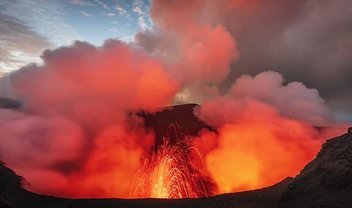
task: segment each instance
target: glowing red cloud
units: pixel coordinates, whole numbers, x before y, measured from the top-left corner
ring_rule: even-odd
[[[189,1],[165,1],[157,0],[152,2],[151,9],[151,16],[156,25],[157,30],[138,33],[136,39],[137,43],[148,49],[157,56],[165,57],[170,66],[186,86],[194,82],[199,83],[206,82],[213,83],[217,83],[223,80],[229,72],[231,62],[237,59],[239,55],[236,47],[236,42],[226,29],[220,24],[211,24],[206,17],[208,10],[206,1],[197,0]]]
[[[142,51],[134,49],[118,41],[109,40],[101,47],[97,48],[87,43],[79,42],[72,46],[60,48],[53,51],[47,51],[43,54],[44,66],[30,65],[12,74],[10,78],[13,90],[20,99],[26,101],[21,113],[8,110],[0,110],[2,115],[0,122],[4,123],[0,129],[0,142],[7,145],[0,145],[1,152],[5,153],[2,157],[8,164],[29,180],[32,186],[40,192],[62,196],[113,196],[128,197],[130,185],[134,174],[140,165],[142,156],[146,155],[153,144],[153,136],[142,128],[142,122],[127,113],[135,110],[148,109],[169,104],[178,89],[178,83],[158,60],[152,58]],[[55,178],[57,182],[53,183],[49,178]],[[23,162],[26,157],[29,161]],[[26,142],[21,142],[24,137]]]
[[[294,176],[309,161],[313,158],[323,141],[321,134],[314,128],[314,124],[327,125],[333,122],[333,118],[315,89],[307,89],[303,84],[295,82],[283,86],[283,79],[280,74],[273,72],[263,72],[254,77],[243,76],[236,80],[229,92],[212,100],[205,101],[198,110],[199,117],[205,121],[217,127],[218,135],[204,133],[194,140],[194,144],[204,155],[207,169],[219,188],[219,193],[254,189],[267,186],[283,179],[288,176]]]
[[[314,125],[331,125],[335,120],[317,90],[308,88],[298,81],[285,85],[281,75],[274,72],[263,72],[253,77],[245,75],[237,79],[229,90],[219,89],[218,85],[226,79],[230,71],[230,64],[240,58],[235,40],[222,20],[222,13],[237,11],[246,12],[258,7],[262,2],[258,0],[247,1],[241,0],[212,1],[207,0],[176,1],[154,0],[151,5],[151,17],[155,24],[152,30],[136,34],[136,41],[130,45],[114,40],[108,40],[100,48],[84,42],[77,42],[73,45],[43,52],[43,65],[28,65],[8,76],[12,96],[24,101],[22,108],[16,111],[0,109],[0,157],[20,174],[27,178],[31,185],[29,189],[46,194],[69,197],[136,197],[130,194],[135,174],[144,168],[143,159],[153,157],[154,134],[145,129],[142,120],[131,113],[142,109],[151,111],[156,107],[170,105],[179,97],[196,97],[204,101],[197,112],[198,117],[215,128],[212,132],[204,130],[195,138],[187,138],[187,144],[195,146],[204,160],[204,163],[191,160],[196,155],[190,154],[191,162],[210,185],[204,192],[220,193],[253,189],[270,185],[288,176],[296,174],[316,153],[323,139],[321,134],[315,129]],[[163,172],[159,174],[158,170],[174,169],[170,166],[154,166],[156,172],[150,171],[151,175],[168,175]],[[137,197],[152,197],[148,189]],[[192,191],[183,196],[200,197],[196,189],[195,195]],[[160,157],[156,163],[163,163],[165,158]],[[173,195],[162,193],[162,195],[177,198]],[[156,184],[146,183],[149,188]]]
[[[319,148],[322,141],[320,135],[314,128],[307,124],[281,116],[275,109],[263,103],[252,100],[247,100],[245,106],[246,106],[238,116],[233,121],[223,125],[218,129],[219,135],[212,138],[218,141],[209,152],[209,150],[204,154],[206,163],[206,167],[217,185],[219,193],[248,190],[264,187],[275,183],[283,179],[288,176],[293,176],[299,172],[305,164],[313,158]],[[202,143],[209,142],[209,139],[201,136],[197,140],[203,140]],[[214,143],[214,140],[209,143]],[[197,148],[197,143],[194,144]]]

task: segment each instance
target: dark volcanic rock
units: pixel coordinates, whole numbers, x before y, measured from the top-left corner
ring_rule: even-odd
[[[11,208],[11,206],[7,203],[5,199],[1,198],[0,199],[0,207],[3,208]]]
[[[15,172],[8,168],[2,163],[0,163],[0,197],[11,198],[12,198],[18,195],[18,194],[22,194],[23,189],[21,187],[21,177],[16,175]]]
[[[231,208],[235,207],[240,208],[277,208],[277,203],[282,192],[292,179],[288,178],[277,184],[270,187],[252,191],[243,192],[232,194],[225,194],[213,197],[194,199],[180,199],[176,200],[164,199],[65,199],[39,195],[28,192],[21,187],[21,177],[17,176],[14,172],[6,167],[2,164],[0,164],[0,185],[4,191],[0,192],[0,208],[67,208],[71,207],[78,208],[156,208],[195,208],[199,207],[206,208]]]
[[[1,161],[0,163],[0,208],[14,208],[37,207],[47,207],[42,205],[53,204],[60,205],[63,201],[56,198],[46,196],[42,196],[34,193],[29,192],[22,187],[22,181],[25,181],[22,177],[17,175],[14,171],[5,166]]]
[[[0,97],[0,108],[19,108],[21,106],[21,102],[19,101],[7,98]]]
[[[281,199],[281,206],[286,207],[352,207],[352,133],[350,130],[348,133],[327,141],[322,148],[315,159],[309,163],[293,181],[284,192]]]
[[[145,119],[145,126],[154,130],[156,138],[156,146],[162,144],[163,137],[167,137],[170,143],[171,144],[175,143],[177,139],[182,139],[185,135],[190,136],[197,136],[199,132],[203,129],[207,129],[212,131],[216,131],[204,122],[200,120],[195,116],[194,111],[198,104],[185,104],[183,105],[179,105],[167,107],[160,111],[156,113],[139,112],[138,115]]]

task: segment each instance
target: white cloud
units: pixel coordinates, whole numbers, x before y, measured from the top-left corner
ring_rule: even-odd
[[[55,1],[42,1],[39,8],[36,1],[20,0],[15,1],[7,0],[1,1],[0,18],[0,46],[0,71],[7,72],[15,70],[25,65],[33,62],[38,63],[41,61],[40,56],[43,50],[65,45],[70,44],[75,40],[81,40],[82,38],[70,24],[68,24],[65,18],[67,10],[59,3]]]
[[[111,10],[111,9],[108,5],[103,2],[99,0],[95,0],[96,3],[100,5],[103,9],[107,10]]]
[[[133,6],[141,6],[145,3],[141,0],[134,0],[133,2]]]
[[[67,10],[59,3],[55,1],[41,1],[40,7],[38,7],[37,1],[19,0],[16,1],[4,1],[3,6],[4,10],[2,12],[7,15],[11,16],[18,19],[23,22],[23,24],[42,36],[47,37],[51,43],[55,46],[60,46],[70,44],[75,40],[81,40],[82,38],[75,29],[69,24],[65,18],[67,14]]]
[[[116,14],[112,12],[108,12],[110,13],[101,13],[104,15],[109,17],[113,17],[117,15]]]
[[[128,12],[125,16],[126,19],[131,22],[132,20],[132,19],[129,13]]]
[[[130,43],[134,41],[134,35],[129,36],[121,37],[118,39],[124,42],[129,43]]]
[[[147,29],[148,29],[148,25],[147,25],[143,16],[139,16],[138,20],[138,24],[143,31]]]
[[[141,8],[140,6],[136,6],[131,10],[134,12],[140,15],[144,15],[145,13]]]
[[[115,8],[115,10],[117,10],[120,16],[125,15],[127,13],[126,9],[125,9],[121,6],[120,5],[116,5]]]
[[[109,28],[108,30],[109,32],[118,33],[120,31],[116,28]]]
[[[151,27],[149,26],[153,24],[152,23],[149,16],[147,11],[144,11],[148,9],[148,6],[144,7],[144,2],[141,0],[135,0],[133,3],[133,5],[132,12],[136,13],[138,16],[138,24],[142,30],[145,30]]]
[[[83,11],[80,11],[79,13],[84,16],[88,17],[92,17],[93,15]]]
[[[8,48],[6,49],[10,49],[9,54],[5,57],[1,56],[0,59],[0,73],[3,74],[10,72],[26,65],[30,63],[35,63],[39,64],[42,63],[40,56],[41,51],[39,47],[37,53],[29,53],[18,48]]]
[[[68,2],[75,5],[86,6],[97,6],[97,5],[91,2],[82,0],[72,0]]]

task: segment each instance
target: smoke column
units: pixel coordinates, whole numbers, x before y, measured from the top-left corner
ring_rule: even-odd
[[[208,0],[175,1],[153,0],[151,4],[151,15],[154,25],[153,29],[137,33],[134,43],[128,44],[115,40],[107,40],[103,46],[97,47],[85,42],[76,42],[72,45],[46,51],[42,54],[43,64],[26,66],[0,80],[0,94],[21,100],[24,105],[18,110],[0,109],[0,159],[29,181],[27,188],[39,193],[68,197],[138,197],[130,194],[135,174],[145,167],[144,160],[150,158],[155,141],[154,132],[145,129],[143,120],[132,113],[142,110],[153,112],[155,108],[181,102],[197,102],[201,105],[195,112],[199,119],[214,127],[216,131],[202,130],[197,137],[186,139],[187,146],[196,148],[204,162],[194,164],[207,183],[214,184],[213,190],[205,190],[215,194],[254,189],[271,185],[289,176],[294,176],[315,155],[326,137],[314,127],[335,125],[335,119],[316,89],[310,89],[300,82],[285,82],[282,74],[272,71],[240,76],[227,88],[221,87],[230,74],[231,64],[242,60],[239,50],[242,46],[231,33],[222,15],[234,11],[250,15],[264,3],[256,0],[248,1],[241,0],[213,1]],[[186,155],[192,160],[194,154]]]

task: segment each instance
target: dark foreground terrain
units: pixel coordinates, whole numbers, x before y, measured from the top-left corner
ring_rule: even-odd
[[[210,208],[237,208],[248,207],[252,208],[267,207],[298,207],[314,207],[318,208],[327,207],[344,207],[348,208],[352,207],[352,133],[347,133],[326,142],[315,159],[306,166],[296,178],[288,178],[277,184],[267,188],[251,191],[229,194],[225,194],[207,198],[199,199],[165,200],[167,199],[65,199],[39,195],[29,192],[22,188],[21,184],[22,178],[17,175],[3,164],[0,164],[0,207],[23,208],[95,208],[115,208],[123,207],[140,208],[144,207],[153,208],[164,208],[168,207],[183,208],[195,208],[199,207]]]
[[[348,133],[329,140],[323,144],[322,148],[314,160],[307,165],[305,167],[298,176],[296,176],[287,188],[283,191],[280,203],[282,207],[333,207],[352,207],[352,128],[349,128]]]
[[[0,208],[142,208],[146,207],[151,208],[201,208],[275,208],[279,207],[288,208],[302,208],[306,207],[319,208],[352,208],[352,128],[348,133],[329,140],[325,143],[315,159],[305,166],[299,175],[294,178],[287,178],[281,182],[270,187],[252,191],[229,194],[225,194],[207,198],[197,199],[167,200],[169,199],[66,199],[40,195],[29,192],[22,188],[22,182],[25,180],[16,174],[4,164],[0,163]],[[141,113],[140,116],[144,117],[146,122],[146,126],[155,130],[157,138],[168,133],[171,138],[177,138],[181,136],[176,132],[181,132],[186,134],[195,135],[203,128],[211,128],[199,120],[194,116],[193,111],[196,106],[191,104],[178,106],[164,110],[156,114],[149,114]],[[4,99],[0,100],[0,107],[19,108],[21,104],[12,100]]]
[[[306,166],[296,178],[288,178],[273,186],[266,188],[252,191],[229,194],[225,194],[207,198],[199,199],[165,200],[167,199],[65,199],[39,195],[27,191],[21,187],[22,178],[17,175],[3,164],[0,164],[0,207],[3,208],[9,207],[14,208],[114,208],[140,208],[144,207],[153,208],[179,207],[186,208],[195,208],[199,207],[210,208],[256,208],[295,207],[299,208],[306,207],[318,208],[339,207],[348,208],[352,207],[352,133],[348,133],[330,140],[325,143],[315,159]]]
[[[290,183],[293,179],[289,178],[271,187],[259,190],[234,194],[226,194],[208,198],[198,199],[166,200],[168,199],[83,199],[65,199],[38,195],[24,190],[21,186],[21,177],[17,176],[14,172],[2,164],[0,166],[0,207],[3,208],[7,207],[16,208],[89,208],[140,208],[145,207],[156,208],[179,207],[188,208],[207,207],[211,208],[244,207],[276,207],[282,192]]]

